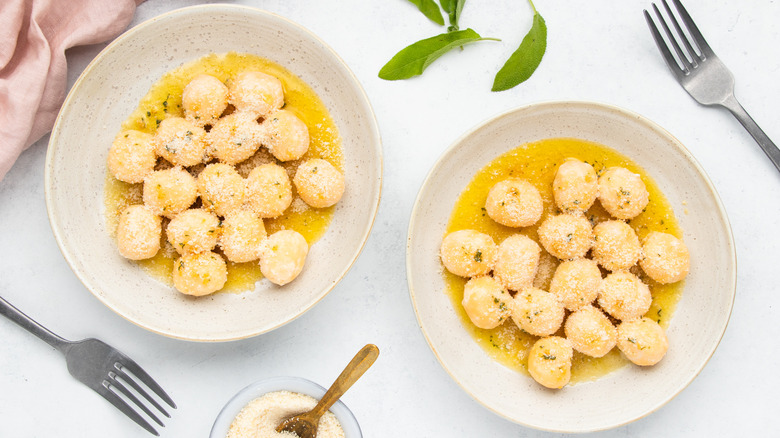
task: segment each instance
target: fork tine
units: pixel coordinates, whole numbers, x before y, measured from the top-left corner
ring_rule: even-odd
[[[160,419],[126,387],[124,385],[121,381],[117,379],[117,375],[113,372],[109,372],[108,377],[109,378],[108,383],[109,385],[114,387],[118,390],[158,424],[164,427],[164,425]]]
[[[693,66],[686,56],[683,52],[676,40],[657,6],[653,4],[653,8],[661,24],[670,43],[678,56],[681,65],[684,71],[688,73]],[[670,15],[670,20],[675,21],[675,17]]]
[[[97,392],[118,409],[135,422],[150,433],[156,436],[160,435],[150,424],[133,409],[120,397],[117,394],[110,390],[105,382],[96,388],[96,392]]]
[[[170,414],[150,395],[129,375],[119,366],[115,366],[116,375],[121,378],[138,393],[140,394],[147,400],[159,411],[164,415],[170,419]]]
[[[667,0],[663,0],[663,4],[668,16],[671,17],[671,21],[680,39],[685,47],[687,52],[690,56],[692,63],[694,67],[699,66],[697,61],[702,60],[697,53],[691,45],[689,40],[681,28],[677,20],[671,10],[668,4]]]
[[[684,7],[679,0],[672,0],[682,20],[693,39],[695,44],[698,46],[699,50],[702,54],[703,59],[714,56],[714,53],[706,41],[696,25]]]
[[[175,409],[177,406],[170,397],[150,375],[143,370],[136,362],[126,356],[122,355],[121,360],[118,361],[120,368],[126,368],[158,396],[170,406]]]
[[[685,73],[680,67],[662,37],[659,31],[647,10],[644,10],[645,19],[650,29],[652,35],[660,52],[661,52],[671,72],[679,79],[685,75]]]

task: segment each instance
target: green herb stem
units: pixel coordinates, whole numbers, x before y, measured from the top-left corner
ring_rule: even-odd
[[[439,0],[443,10],[448,14],[449,23],[448,32],[456,32],[460,29],[458,24],[461,13],[466,0]]]

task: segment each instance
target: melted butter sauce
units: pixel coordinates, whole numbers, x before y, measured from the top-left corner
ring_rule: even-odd
[[[641,239],[651,231],[667,232],[682,239],[682,232],[677,223],[672,207],[654,182],[641,167],[612,149],[596,143],[570,138],[554,138],[523,145],[498,157],[477,173],[456,202],[446,229],[447,233],[463,229],[472,229],[488,234],[498,243],[519,231],[538,242],[537,227],[547,216],[558,213],[554,203],[552,185],[558,166],[567,158],[574,157],[591,164],[599,174],[608,167],[621,166],[641,175],[649,193],[649,203],[644,212],[628,222]],[[443,269],[448,294],[454,307],[462,322],[478,344],[494,359],[508,367],[527,374],[527,351],[538,338],[523,331],[510,319],[494,329],[480,329],[473,325],[462,306],[463,292],[467,279],[456,276]],[[540,192],[544,205],[544,212],[540,221],[532,227],[517,229],[500,225],[488,217],[484,209],[488,192],[495,183],[510,177],[521,178],[531,182]],[[650,288],[653,298],[652,304],[646,316],[659,322],[662,327],[666,328],[680,298],[684,282],[666,285],[655,283],[639,270],[632,269]],[[629,363],[615,347],[608,354],[601,358],[593,358],[574,351],[571,383],[594,380]],[[550,281],[558,262],[548,255],[543,255],[535,286],[548,291]],[[597,201],[585,214],[594,225],[610,217]],[[564,336],[562,327],[557,335]]]
[[[305,82],[283,67],[269,60],[254,55],[231,52],[226,54],[212,54],[186,64],[166,74],[153,85],[130,116],[122,124],[122,130],[133,129],[153,134],[160,122],[167,117],[176,116],[183,117],[181,97],[184,87],[198,74],[210,74],[229,85],[231,80],[243,71],[259,71],[278,77],[283,84],[285,99],[284,109],[291,111],[305,123],[309,131],[310,143],[308,152],[299,160],[277,164],[284,166],[291,179],[300,163],[309,159],[320,158],[328,161],[343,173],[343,156],[340,138],[335,124],[321,100]],[[292,229],[302,234],[310,245],[317,241],[326,231],[331,220],[334,207],[319,209],[310,208],[296,195],[293,185],[294,203],[279,218],[263,220],[268,234],[285,229]],[[114,237],[121,211],[129,205],[142,203],[142,184],[130,184],[119,181],[108,173],[105,185],[105,199],[107,228]],[[258,262],[237,263],[227,262],[228,276],[226,284],[219,292],[241,292],[253,289],[256,283],[262,276]],[[136,262],[146,273],[172,286],[171,272],[176,255],[163,232],[161,249],[155,257]],[[255,156],[236,166],[238,171],[245,177],[255,165],[275,160],[262,148]]]

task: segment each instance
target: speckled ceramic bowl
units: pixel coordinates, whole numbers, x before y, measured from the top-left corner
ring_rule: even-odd
[[[453,379],[476,400],[500,416],[529,427],[558,432],[580,432],[604,430],[634,421],[658,409],[686,387],[700,372],[714,352],[727,326],[734,299],[736,280],[736,260],[733,239],[726,214],[712,185],[702,169],[680,142],[654,123],[636,114],[607,105],[579,102],[559,102],[533,105],[510,111],[487,121],[465,134],[439,159],[427,177],[418,195],[409,226],[407,256],[407,271],[410,293],[421,328],[433,352]],[[654,367],[626,366],[595,381],[576,384],[557,391],[543,388],[528,376],[508,368],[491,359],[464,328],[447,295],[438,253],[455,201],[478,171],[498,156],[524,143],[554,137],[574,137],[607,145],[635,161],[653,178],[674,209],[691,255],[691,270],[667,332],[670,344],[666,357]]]
[[[51,135],[45,170],[46,202],[52,229],[64,257],[85,286],[103,303],[133,323],[166,336],[197,341],[220,341],[244,338],[266,332],[296,318],[322,299],[343,277],[359,255],[370,232],[379,203],[382,171],[381,143],[374,113],[360,84],[337,54],[311,32],[282,17],[250,7],[226,5],[204,5],[172,11],[132,28],[103,50],[82,74],[67,97]],[[347,191],[335,209],[331,224],[324,236],[311,247],[305,269],[295,281],[280,289],[263,279],[254,290],[244,293],[220,293],[197,299],[179,293],[143,272],[136,264],[122,258],[106,228],[104,196],[107,153],[117,131],[150,88],[166,72],[209,53],[224,53],[229,51],[246,52],[268,58],[291,71],[314,89],[330,112],[341,135]]]
[[[267,379],[251,384],[232,397],[218,415],[208,438],[225,438],[232,422],[241,410],[251,401],[268,393],[279,391],[290,391],[310,396],[318,400],[325,394],[326,389],[311,381],[298,377],[278,377]],[[362,438],[362,433],[357,420],[347,406],[340,399],[329,410],[335,415],[342,427],[345,438]]]

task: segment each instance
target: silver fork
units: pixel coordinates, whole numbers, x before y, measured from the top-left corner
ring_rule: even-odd
[[[162,422],[145,403],[140,400],[137,395],[141,396],[160,413],[170,418],[168,413],[136,380],[140,381],[144,386],[153,392],[164,402],[175,409],[176,405],[160,386],[134,361],[119,351],[97,339],[87,339],[76,342],[69,341],[60,337],[33,320],[0,297],[0,313],[46,342],[64,354],[70,374],[75,378],[98,393],[147,431],[159,437],[159,434],[149,422],[132,407],[130,402],[160,426],[164,426]]]
[[[666,1],[663,0],[663,5],[671,23],[684,47],[683,51],[656,5],[651,4],[677,57],[673,55],[647,10],[643,10],[645,18],[655,41],[673,75],[683,87],[695,100],[704,105],[719,105],[729,110],[752,136],[780,172],[780,151],[738,102],[734,94],[734,79],[732,74],[714,53],[679,0],[672,0],[691,38],[689,39],[684,33]]]

